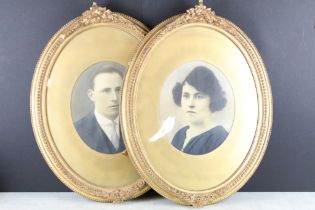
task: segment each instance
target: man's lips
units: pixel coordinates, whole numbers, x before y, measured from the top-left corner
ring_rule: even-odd
[[[109,108],[118,108],[120,106],[118,105],[111,105],[113,106],[109,106]]]
[[[186,113],[195,113],[197,112],[191,111],[186,111]]]

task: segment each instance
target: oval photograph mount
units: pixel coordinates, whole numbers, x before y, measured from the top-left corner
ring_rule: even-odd
[[[149,185],[162,195],[178,203],[186,205],[201,206],[217,202],[225,198],[240,189],[252,175],[262,159],[267,146],[272,124],[272,94],[265,66],[256,48],[247,36],[236,26],[224,18],[217,16],[200,1],[200,4],[183,14],[167,20],[158,26],[150,32],[140,46],[129,67],[124,83],[122,95],[122,126],[127,148],[132,161],[139,172]]]
[[[144,37],[148,30],[144,25],[130,17],[109,10],[98,6],[94,3],[92,7],[81,16],[73,20],[60,29],[52,38],[47,45],[41,56],[34,73],[31,94],[31,114],[33,128],[39,148],[49,166],[58,178],[71,189],[93,200],[108,202],[119,202],[137,197],[147,191],[149,187],[136,171],[127,155],[120,128],[119,112],[121,87],[126,67],[138,44]]]

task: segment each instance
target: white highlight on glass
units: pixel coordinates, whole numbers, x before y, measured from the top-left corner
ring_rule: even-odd
[[[175,124],[175,117],[171,116],[167,118],[163,123],[159,131],[148,140],[152,142],[153,142],[158,140],[162,138],[172,130]]]

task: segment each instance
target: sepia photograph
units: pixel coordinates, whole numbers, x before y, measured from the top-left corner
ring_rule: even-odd
[[[164,84],[161,94],[161,116],[163,124],[166,122],[171,122],[173,128],[169,132],[170,143],[177,149],[182,152],[193,155],[201,155],[211,152],[220,146],[226,139],[233,122],[234,116],[234,99],[232,90],[226,77],[216,68],[210,64],[200,61],[192,61],[181,66],[173,71]]]
[[[119,153],[125,150],[125,146],[122,137],[119,125],[119,116],[120,94],[123,77],[125,69],[123,65],[109,61],[102,61],[87,68],[80,76],[73,89],[71,109],[73,121],[77,132],[83,141],[91,148],[101,153],[112,154]]]

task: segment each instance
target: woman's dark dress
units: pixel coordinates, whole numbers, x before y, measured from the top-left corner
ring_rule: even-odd
[[[208,153],[214,150],[222,144],[226,138],[228,134],[228,132],[221,126],[217,126],[199,135],[192,138],[187,144],[183,151],[183,152],[194,155],[200,155]],[[183,145],[186,138],[186,131],[188,130],[189,126],[188,126],[181,128],[175,135],[172,141],[172,145],[178,149],[178,150],[182,151]]]

